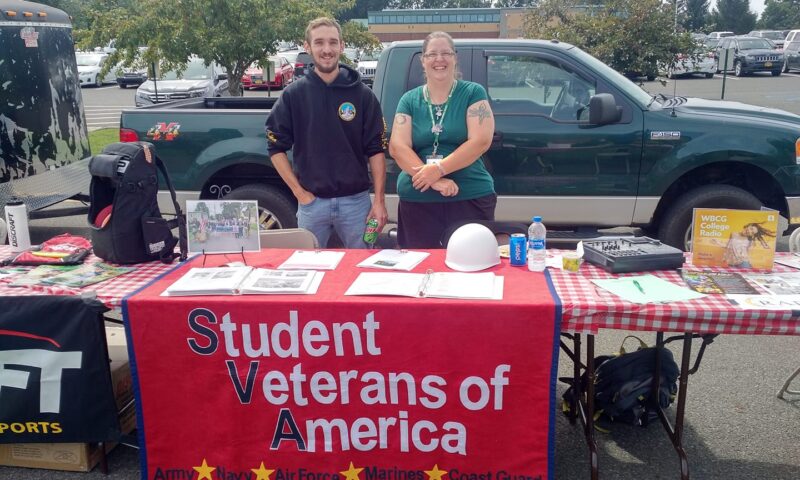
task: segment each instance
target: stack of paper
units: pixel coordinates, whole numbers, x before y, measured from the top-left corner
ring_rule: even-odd
[[[257,294],[315,294],[325,273],[322,272],[298,270],[288,271],[283,271],[246,267],[193,268],[164,291],[161,295],[168,296],[220,295]]]
[[[503,277],[490,272],[486,273],[465,273],[435,272],[429,271],[425,274],[405,273],[361,273],[345,293],[345,295],[386,295],[395,296],[473,299],[502,299],[503,293]]]
[[[317,250],[305,251],[298,250],[293,253],[285,262],[277,268],[281,269],[322,270],[334,270],[344,256],[344,252],[326,251]]]
[[[421,252],[402,250],[385,249],[380,251],[361,262],[356,266],[367,268],[374,268],[410,271],[430,255],[426,252]]]
[[[672,302],[702,298],[703,294],[694,291],[688,288],[682,287],[652,275],[642,275],[637,276],[609,279],[591,280],[594,284],[630,302],[639,304],[665,302]]]
[[[316,293],[325,273],[307,270],[297,270],[285,271],[262,269],[255,269],[252,273],[245,278],[240,288],[240,293],[245,294],[268,294],[272,293],[295,294],[312,294]]]
[[[242,282],[252,271],[254,267],[243,267],[192,268],[183,276],[165,290],[163,295],[168,296],[216,295],[234,295]]]

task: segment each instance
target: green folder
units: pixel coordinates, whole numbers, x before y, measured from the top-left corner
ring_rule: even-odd
[[[594,284],[618,296],[627,301],[638,304],[672,302],[701,298],[705,296],[688,288],[676,285],[653,275],[643,275],[639,276],[627,277],[612,279],[591,280]]]

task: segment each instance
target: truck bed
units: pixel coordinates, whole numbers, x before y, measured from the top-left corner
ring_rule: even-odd
[[[212,109],[241,110],[270,110],[277,100],[277,97],[208,97],[183,100],[139,107],[134,110],[128,110],[127,113],[134,113],[140,111],[149,113],[155,110],[179,109],[184,110]]]

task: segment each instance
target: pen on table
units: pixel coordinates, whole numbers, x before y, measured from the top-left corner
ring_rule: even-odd
[[[633,283],[636,288],[643,294],[645,294],[645,291],[637,280],[633,280]]]

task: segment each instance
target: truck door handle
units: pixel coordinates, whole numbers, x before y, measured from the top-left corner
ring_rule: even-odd
[[[503,132],[499,131],[495,131],[493,134],[490,149],[499,149],[502,147],[503,139]]]

